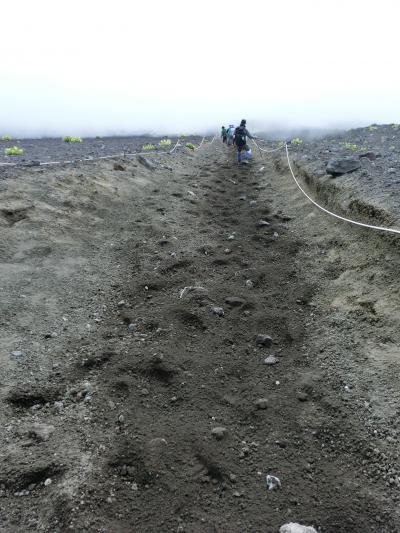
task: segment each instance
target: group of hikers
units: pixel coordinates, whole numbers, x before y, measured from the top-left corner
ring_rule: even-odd
[[[247,138],[252,139],[257,139],[257,137],[250,134],[247,128],[245,119],[243,119],[238,127],[231,125],[227,128],[224,126],[222,126],[221,131],[221,137],[224,144],[225,142],[228,146],[235,145],[237,152],[237,159],[238,163],[242,163],[242,153],[244,150],[245,154],[245,159],[243,162],[248,162],[251,156],[251,150],[247,142]]]

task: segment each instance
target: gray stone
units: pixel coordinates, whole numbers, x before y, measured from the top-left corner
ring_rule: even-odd
[[[316,529],[315,528],[311,526],[307,526],[296,523],[289,523],[285,524],[279,528],[279,533],[317,533]]]
[[[258,334],[256,337],[256,342],[259,346],[260,345],[267,347],[271,347],[273,342],[271,337],[268,335],[262,334]]]
[[[157,168],[155,164],[145,157],[141,155],[140,154],[137,158],[138,162],[150,170],[154,170]]]
[[[334,158],[329,160],[326,169],[327,174],[334,176],[338,176],[347,173],[352,172],[360,168],[361,164],[359,158],[348,156],[349,157]]]
[[[54,426],[41,423],[35,423],[27,427],[28,436],[35,439],[39,441],[47,441],[55,430]]]
[[[267,475],[266,477],[266,481],[268,489],[269,490],[277,490],[281,488],[281,482],[279,478],[275,476],[271,475]]]
[[[307,393],[303,392],[299,392],[297,395],[297,399],[302,402],[304,402],[308,400],[308,396]]]
[[[261,398],[255,401],[255,405],[257,409],[261,409],[263,410],[267,409],[268,405],[268,400],[265,398]]]
[[[221,440],[225,437],[227,433],[227,429],[224,427],[216,427],[212,429],[211,433],[217,440]]]
[[[230,297],[225,298],[225,301],[229,306],[234,307],[240,307],[246,303],[244,299],[239,297],[232,296]]]
[[[212,313],[217,315],[220,316],[224,316],[224,309],[221,307],[212,307],[211,309]]]
[[[246,287],[250,289],[253,288],[254,288],[254,283],[249,279],[245,281],[245,283]]]
[[[264,360],[264,364],[269,365],[273,365],[277,363],[278,361],[278,360],[274,355],[270,355]]]
[[[122,165],[118,163],[114,163],[113,168],[114,170],[121,171],[125,171],[126,169],[127,168]]]
[[[11,356],[14,358],[19,358],[23,356],[24,355],[22,351],[20,351],[16,350],[16,351],[11,352]]]
[[[374,161],[377,158],[382,157],[381,154],[369,151],[361,154],[359,154],[359,158],[366,158],[370,160],[370,161]]]
[[[257,222],[257,227],[262,228],[262,227],[266,227],[270,226],[270,223],[262,219]]]

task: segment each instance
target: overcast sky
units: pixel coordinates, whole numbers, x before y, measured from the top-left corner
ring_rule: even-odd
[[[400,2],[396,0],[282,0],[255,0],[248,2],[233,0],[102,1],[82,0],[21,0],[17,2],[4,2],[1,7],[0,134],[26,135],[103,135],[109,133],[168,132],[190,133],[216,129],[221,125],[247,118],[249,129],[286,126],[335,127],[400,121],[400,81],[398,28],[400,19]]]

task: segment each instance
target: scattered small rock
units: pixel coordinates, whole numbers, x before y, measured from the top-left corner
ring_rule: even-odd
[[[118,163],[114,163],[113,168],[114,170],[121,171],[125,171],[126,169],[127,168],[122,165]]]
[[[11,352],[11,356],[14,358],[19,358],[24,356],[22,355],[24,355],[22,351],[16,350]]]
[[[259,409],[263,410],[267,409],[268,405],[268,400],[265,398],[260,398],[255,401],[255,405],[257,409]]]
[[[125,300],[120,300],[122,301],[119,301],[117,305],[119,306],[117,307],[124,307],[126,303]]]
[[[250,207],[255,207],[257,205],[257,201],[255,200],[251,200],[249,203]]]
[[[155,164],[145,157],[141,155],[140,154],[137,158],[138,162],[150,170],[154,170],[157,168]]]
[[[304,402],[308,400],[308,394],[302,391],[297,394],[297,399],[302,402]]]
[[[266,477],[266,481],[268,489],[269,490],[277,490],[281,488],[281,481],[276,476],[268,475]]]
[[[190,294],[197,296],[205,296],[207,295],[207,291],[208,290],[203,287],[199,286],[187,286],[180,290],[179,297],[181,299],[187,295]]]
[[[221,307],[212,307],[211,309],[212,313],[217,315],[220,316],[224,316],[224,309]]]
[[[272,240],[276,241],[279,237],[279,234],[276,232],[274,232],[272,236]]]
[[[216,427],[212,429],[211,433],[217,440],[221,440],[225,437],[227,433],[227,429],[224,427]]]
[[[265,347],[271,347],[273,342],[272,338],[268,335],[264,334],[258,334],[256,337],[256,343]]]
[[[269,355],[268,357],[264,359],[264,364],[269,365],[273,365],[277,363],[278,363],[278,359],[273,355]]]
[[[243,298],[232,296],[230,297],[225,298],[225,301],[229,306],[234,307],[239,307],[243,306],[246,302]]]
[[[55,430],[54,426],[41,423],[35,423],[27,428],[29,437],[30,437],[39,441],[47,441]]]
[[[377,158],[382,157],[381,154],[369,151],[361,154],[359,154],[359,158],[366,158],[370,160],[370,161],[374,161]]]
[[[48,485],[52,484],[52,480],[51,478],[47,478],[44,483],[45,486],[50,486]]]
[[[270,223],[264,220],[259,220],[257,223],[257,227],[261,228],[262,227],[266,227],[270,226]]]
[[[253,288],[254,288],[254,283],[249,279],[245,281],[245,286],[250,289]]]
[[[317,533],[317,532],[314,527],[310,526],[306,526],[296,523],[287,523],[280,527],[279,532],[280,533]]]

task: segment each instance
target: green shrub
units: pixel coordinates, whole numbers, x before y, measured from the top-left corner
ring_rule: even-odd
[[[156,147],[152,144],[145,144],[147,145],[143,145],[142,149],[144,150],[142,151],[151,151],[156,149]]]
[[[15,146],[4,149],[4,154],[7,155],[23,155],[24,151],[23,149],[16,146]]]
[[[195,146],[195,145],[191,143],[187,143],[185,144],[186,148],[188,148],[194,151],[196,147]]]
[[[159,144],[161,145],[159,146],[170,146],[171,144],[171,140],[167,138],[165,139],[160,140]]]
[[[303,143],[303,140],[302,139],[297,137],[298,138],[294,138],[291,140],[291,144],[295,145],[299,145]]]
[[[11,141],[12,139],[13,138],[9,135],[3,135],[1,138],[2,141]]]
[[[394,124],[391,124],[392,129],[396,130],[399,129],[400,125],[398,124],[392,123]]]
[[[63,142],[72,143],[81,143],[82,141],[81,137],[65,136],[63,138]]]
[[[367,129],[370,131],[374,131],[378,129],[378,126],[374,125],[370,125]]]

